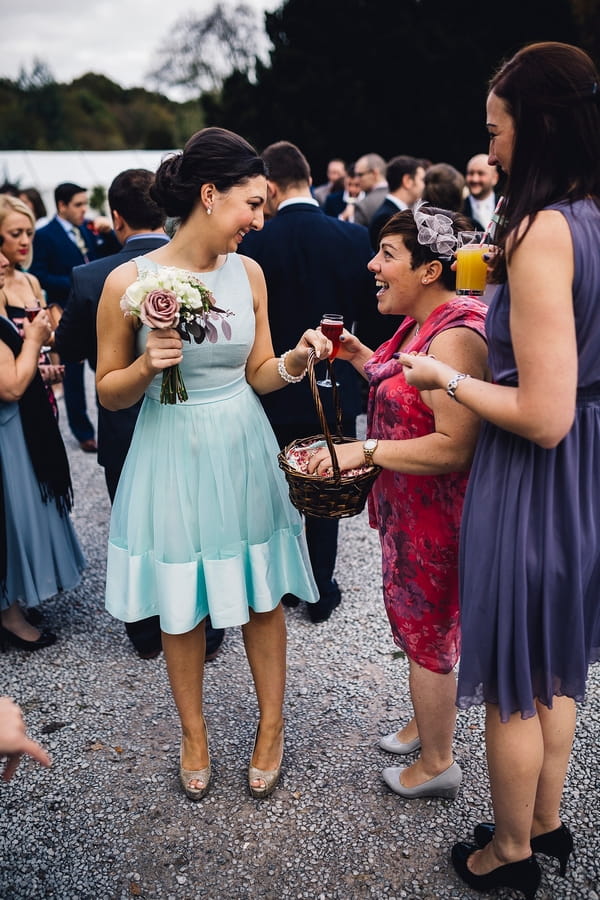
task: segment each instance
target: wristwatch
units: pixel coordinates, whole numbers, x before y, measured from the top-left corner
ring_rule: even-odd
[[[371,466],[375,465],[373,459],[373,455],[378,445],[378,440],[371,438],[363,442],[363,450],[365,462],[366,466]]]

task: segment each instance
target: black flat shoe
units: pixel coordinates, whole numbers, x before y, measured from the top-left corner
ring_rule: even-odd
[[[484,875],[477,875],[470,871],[467,864],[468,858],[480,848],[476,845],[463,842],[453,845],[451,856],[453,867],[461,879],[474,890],[486,893],[498,887],[508,887],[519,891],[524,894],[526,900],[534,900],[541,878],[539,866],[533,855],[526,859],[501,866]]]
[[[55,634],[44,629],[37,640],[33,641],[29,641],[22,638],[0,625],[0,642],[4,650],[7,644],[19,649],[29,651],[33,651],[45,648],[50,646],[56,642],[57,638]]]
[[[565,876],[568,860],[574,849],[573,838],[569,829],[562,823],[557,829],[537,836],[530,841],[533,853],[539,853],[559,860],[561,876]],[[495,823],[479,823],[474,830],[474,838],[479,849],[485,846],[493,839],[495,832]]]
[[[308,616],[310,620],[314,625],[328,620],[333,612],[341,603],[341,592],[335,583],[335,590],[326,596],[322,596],[316,603],[306,603]]]
[[[37,627],[42,624],[43,620],[43,614],[39,607],[30,607],[28,608],[23,608],[22,610],[24,618],[32,625],[35,627]]]

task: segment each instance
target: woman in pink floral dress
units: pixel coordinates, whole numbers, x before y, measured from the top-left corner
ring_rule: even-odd
[[[422,206],[393,215],[381,231],[379,251],[369,265],[379,284],[378,308],[381,313],[406,316],[396,334],[374,353],[346,331],[339,357],[350,361],[369,382],[368,441],[344,444],[336,449],[343,470],[372,460],[383,468],[369,498],[370,524],[379,530],[382,549],[384,600],[395,643],[407,653],[410,667],[409,683],[415,716],[400,730],[381,738],[380,747],[401,756],[420,749],[420,755],[411,766],[386,768],[382,775],[392,790],[407,799],[428,796],[455,797],[463,774],[453,758],[452,743],[456,717],[454,668],[460,655],[457,566],[459,525],[469,469],[480,421],[444,392],[420,392],[406,383],[397,352],[433,354],[439,359],[452,360],[459,370],[484,379],[487,357],[484,326],[486,307],[479,299],[455,296],[455,277],[451,267],[457,231],[469,229],[469,221],[455,213]],[[310,469],[324,471],[332,464],[326,448],[315,454]]]

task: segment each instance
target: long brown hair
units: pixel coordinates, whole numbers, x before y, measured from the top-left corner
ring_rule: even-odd
[[[511,253],[525,235],[540,210],[549,205],[561,201],[573,202],[590,196],[600,207],[600,76],[590,57],[581,48],[557,42],[544,42],[526,46],[501,67],[490,81],[489,90],[502,100],[514,121],[515,135],[510,170],[505,191],[506,199],[503,211],[503,221],[496,235],[497,244],[504,250],[507,236],[516,230],[521,222],[528,217],[528,224],[511,248]],[[503,280],[506,274],[504,253],[497,257],[494,269],[494,280]]]

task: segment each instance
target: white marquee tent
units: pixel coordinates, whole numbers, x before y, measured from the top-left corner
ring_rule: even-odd
[[[61,182],[75,182],[90,191],[97,186],[102,186],[107,190],[114,177],[122,171],[131,168],[144,168],[155,171],[164,155],[170,151],[163,150],[81,151],[40,151],[17,150],[13,151],[0,151],[0,183],[7,181],[17,184],[19,188],[36,187],[41,194],[50,216],[55,212],[53,189]]]

